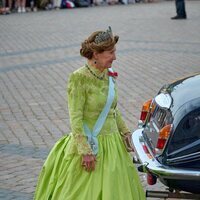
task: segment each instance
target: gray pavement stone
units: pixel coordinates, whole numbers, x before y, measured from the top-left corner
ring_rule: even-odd
[[[34,158],[45,159],[49,152],[49,149],[45,148],[40,148],[28,146],[24,146],[12,144],[0,144],[0,151],[3,155],[3,153],[13,155],[18,155],[26,157]],[[13,162],[15,162],[14,159]]]
[[[12,190],[6,189],[0,189],[0,199],[5,200],[29,200],[33,198],[33,195],[32,194],[28,192],[27,193],[23,192],[25,193],[21,192],[13,192]]]
[[[40,170],[45,159],[53,145],[60,137],[70,132],[69,120],[66,96],[67,81],[70,73],[85,63],[84,59],[79,56],[80,43],[93,31],[97,29],[105,29],[110,25],[120,38],[117,48],[117,60],[114,64],[114,68],[120,73],[117,82],[119,90],[119,106],[125,119],[132,130],[136,129],[142,103],[155,95],[162,85],[180,77],[200,71],[200,15],[199,11],[200,1],[189,1],[185,2],[189,19],[178,21],[169,19],[175,14],[175,7],[173,1],[158,1],[154,3],[131,4],[123,6],[105,6],[80,9],[36,12],[38,13],[14,14],[0,17],[0,199],[4,200],[11,199],[29,200],[33,198],[35,187]],[[160,184],[148,186],[144,175],[140,174],[141,179],[144,189],[165,190],[164,186]]]

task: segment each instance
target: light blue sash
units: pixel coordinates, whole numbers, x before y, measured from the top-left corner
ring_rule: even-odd
[[[98,118],[92,131],[89,128],[85,122],[83,125],[85,134],[86,134],[88,142],[90,145],[92,150],[95,155],[98,153],[98,141],[97,137],[103,126],[107,116],[109,112],[114,99],[115,94],[114,85],[115,87],[113,77],[109,76],[109,87],[108,92],[107,101],[104,108],[103,109]],[[113,72],[112,68],[109,68],[109,71]]]

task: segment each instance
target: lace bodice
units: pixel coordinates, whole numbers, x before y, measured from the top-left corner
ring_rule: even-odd
[[[107,74],[108,70],[106,69],[102,72],[95,68],[90,66],[90,71],[85,65],[71,74],[69,79],[68,86],[68,105],[70,120],[71,127],[72,147],[72,151],[79,154],[92,154],[92,151],[87,141],[83,128],[83,122],[87,124],[91,131],[99,115],[104,107],[107,99],[108,89],[108,76]],[[122,117],[120,112],[117,107],[117,90],[115,86],[115,98],[113,102],[110,110],[106,120],[98,137],[103,135],[116,133],[125,134],[129,131]],[[100,77],[104,77],[102,80],[98,79],[93,73]]]

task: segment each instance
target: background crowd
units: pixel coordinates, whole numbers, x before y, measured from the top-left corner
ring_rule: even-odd
[[[105,5],[125,4],[133,3],[146,2],[151,2],[154,0],[0,0],[0,14],[4,14],[4,15],[12,13],[24,13],[32,11],[35,12],[39,10],[37,9],[44,10],[50,10],[64,8],[84,7],[94,6]]]

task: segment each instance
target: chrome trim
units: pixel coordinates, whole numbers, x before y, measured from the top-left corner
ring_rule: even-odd
[[[157,133],[159,133],[159,129],[156,124],[156,123],[152,121],[152,125],[154,129],[155,129]]]
[[[172,99],[170,95],[167,93],[161,93],[155,97],[155,101],[160,107],[164,108],[169,109],[172,103]]]
[[[138,127],[141,128],[143,127],[144,123],[142,120],[138,120]]]
[[[183,163],[186,159],[186,161],[189,160],[193,159],[200,160],[200,152],[194,152],[196,153],[192,153],[184,156],[180,156],[175,158],[167,159],[167,162],[171,163],[175,163],[183,161]]]
[[[175,199],[173,198],[178,199],[191,199],[189,200],[194,199],[200,199],[200,195],[199,194],[195,194],[182,192],[176,191],[174,192],[160,191],[146,190],[146,197],[162,198],[167,199],[165,198],[169,199],[168,198],[172,199],[170,198]]]
[[[145,142],[142,133],[143,129],[139,129],[132,133],[132,140],[134,147],[135,152],[140,162],[143,166],[145,170],[159,177],[167,179],[172,179],[191,180],[200,180],[200,171],[194,170],[188,170],[180,168],[165,166],[158,162],[156,158],[152,156],[151,154],[152,158],[151,160],[144,151],[143,146],[142,148],[142,143],[145,143],[145,145],[147,145]]]

